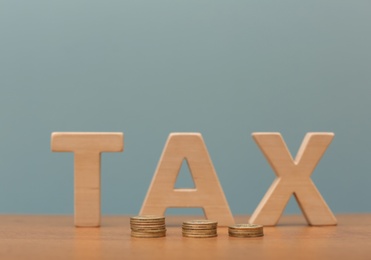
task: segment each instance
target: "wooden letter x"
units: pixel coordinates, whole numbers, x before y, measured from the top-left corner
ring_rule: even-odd
[[[220,226],[225,226],[233,224],[234,220],[213,166],[202,137],[200,133],[174,133],[170,134],[159,162],[157,168],[140,213],[142,215],[164,215],[166,208],[171,207],[198,207],[203,208],[205,214],[208,219],[217,220]],[[196,187],[195,189],[173,189],[184,158],[186,159]]]
[[[294,195],[309,225],[337,225],[336,219],[312,181],[310,176],[331,142],[334,135],[333,133],[307,133],[294,161],[282,137],[279,133],[253,133],[252,135],[257,144],[262,151],[277,176],[275,180],[265,195],[250,219],[249,223],[257,223],[270,226],[276,225],[291,195]]]
[[[75,226],[88,227],[95,227],[100,226],[100,216],[101,212],[100,195],[101,191],[100,182],[100,156],[101,152],[118,152],[123,150],[123,133],[76,133],[71,132],[67,133],[52,133],[51,142],[52,151],[61,152],[74,152],[74,188]]]

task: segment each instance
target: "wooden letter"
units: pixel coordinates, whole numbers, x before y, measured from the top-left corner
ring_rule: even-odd
[[[276,225],[291,195],[293,194],[309,225],[336,225],[337,222],[335,217],[310,178],[310,176],[334,137],[334,133],[307,133],[294,161],[282,137],[279,133],[253,133],[252,135],[257,144],[262,151],[277,176],[273,183],[254,212],[249,221],[251,223],[257,223],[269,226]]]
[[[141,215],[164,215],[167,207],[177,207],[181,208],[198,207],[203,208],[206,218],[210,219],[217,220],[219,225],[224,226],[233,224],[234,220],[220,184],[201,134],[197,133],[172,133],[169,136],[147,194],[140,212]],[[186,158],[193,179],[195,184],[195,189],[173,189],[183,161]]]
[[[101,212],[100,193],[101,189],[100,184],[100,156],[101,152],[118,152],[123,150],[123,133],[80,133],[69,132],[65,133],[52,133],[51,140],[51,147],[52,151],[61,152],[74,152],[74,190],[75,226],[88,227],[95,227],[100,226],[100,216]]]

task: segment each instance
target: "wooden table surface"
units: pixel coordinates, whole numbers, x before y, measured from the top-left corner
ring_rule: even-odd
[[[167,236],[163,238],[132,238],[130,235],[129,216],[103,216],[101,228],[74,228],[72,216],[42,216],[0,215],[0,259],[249,259],[352,259],[371,259],[371,214],[355,214],[351,215],[336,215],[339,224],[335,226],[318,227],[308,226],[302,216],[283,216],[278,226],[264,228],[265,237],[256,238],[237,238],[229,237],[227,228],[218,228],[218,238],[183,238],[181,232],[181,225],[182,221],[196,218],[188,216],[167,216]],[[237,216],[235,218],[237,223],[246,223],[249,217]]]

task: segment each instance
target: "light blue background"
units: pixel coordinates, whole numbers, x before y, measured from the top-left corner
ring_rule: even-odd
[[[73,214],[73,153],[51,153],[50,148],[50,134],[55,131],[117,131],[125,133],[125,151],[121,153],[106,153],[102,155],[102,209],[104,214],[138,214],[169,132],[201,132],[204,138],[233,214],[251,214],[276,176],[250,136],[255,131],[280,131],[294,157],[306,132],[315,131],[333,131],[336,137],[311,177],[334,212],[370,212],[371,178],[371,122],[369,117],[371,106],[371,1],[351,0],[266,1],[156,0],[141,1],[23,0],[1,0],[0,7],[0,213],[30,213]],[[290,202],[287,212],[298,212],[297,203]],[[187,185],[187,177],[182,177],[183,185]],[[188,174],[183,168],[181,175]]]

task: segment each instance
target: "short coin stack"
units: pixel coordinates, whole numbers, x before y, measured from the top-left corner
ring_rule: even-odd
[[[164,237],[166,236],[166,232],[165,217],[161,216],[146,215],[144,216],[138,216],[132,217],[130,218],[131,234],[132,237],[145,238],[151,238]]]
[[[217,235],[217,223],[216,221],[206,220],[189,220],[191,221],[187,221],[183,222],[182,229],[182,233],[184,237],[201,238],[205,238],[216,237]]]
[[[262,225],[252,224],[237,224],[235,225],[229,226],[228,230],[229,234],[229,236],[234,237],[244,237],[242,238],[251,237],[259,237],[264,236],[263,230],[263,226]]]

